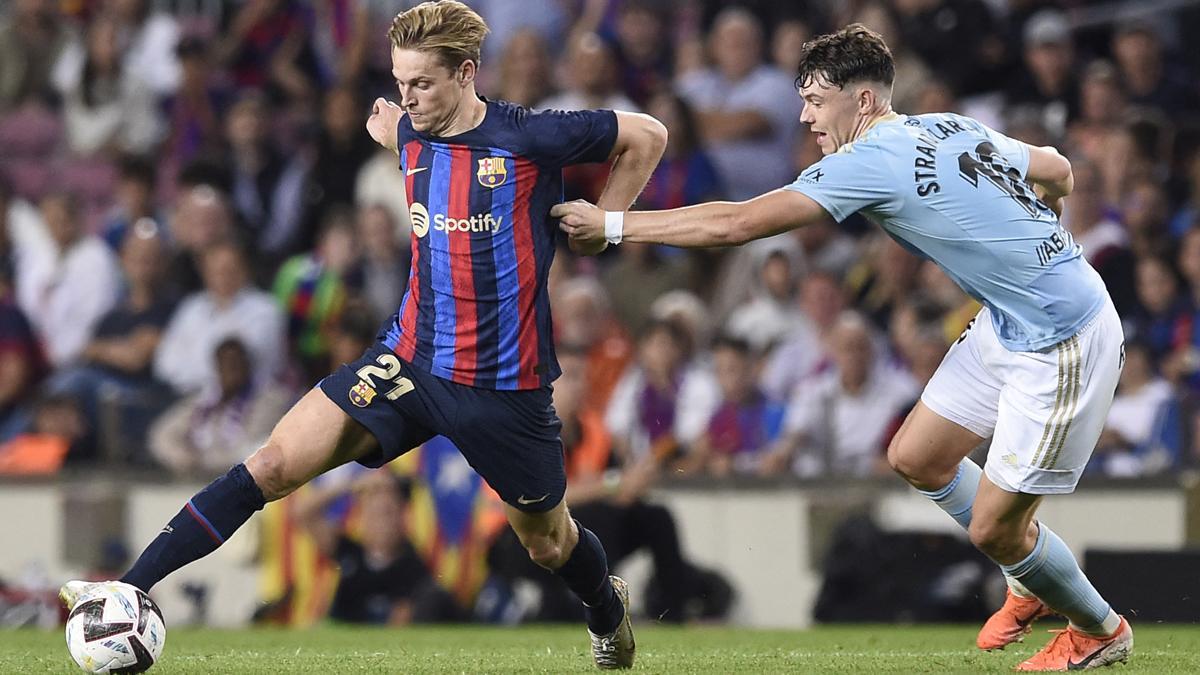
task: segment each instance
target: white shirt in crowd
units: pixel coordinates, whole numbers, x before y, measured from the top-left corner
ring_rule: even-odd
[[[704,432],[710,419],[720,404],[721,398],[720,389],[712,372],[705,364],[693,363],[686,367],[679,386],[672,432],[676,440],[685,445],[695,442]],[[605,426],[615,439],[627,440],[633,458],[640,458],[648,452],[651,444],[647,430],[641,424],[639,418],[639,401],[640,393],[645,385],[645,376],[642,368],[634,366],[627,369],[613,391],[605,416]]]

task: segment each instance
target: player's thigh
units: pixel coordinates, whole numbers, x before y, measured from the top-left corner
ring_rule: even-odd
[[[248,458],[245,464],[268,500],[280,498],[323,472],[364,455],[375,447],[375,439],[364,427],[353,420],[327,397],[319,388],[313,388],[292,407],[275,426],[266,443]]]
[[[1007,491],[1034,494],[1068,493],[1073,491],[1095,447],[1105,423],[1122,367],[1123,333],[1116,312],[1109,306],[1077,334],[1052,348],[1041,352],[1010,352],[1000,404],[999,416],[985,471],[992,482]]]
[[[504,502],[517,511],[534,514],[552,511],[562,502],[566,486],[566,479],[560,435],[561,423],[553,409],[549,387],[522,391],[494,391],[451,384],[456,397],[457,417],[450,438],[470,464],[499,495]]]
[[[927,490],[936,490],[952,480],[960,462],[965,457],[985,439],[967,428],[935,412],[919,400],[889,444],[888,459],[893,469],[917,488]]]

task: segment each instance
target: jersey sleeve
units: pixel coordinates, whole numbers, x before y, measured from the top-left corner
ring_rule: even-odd
[[[1022,178],[1027,177],[1030,160],[1029,148],[1026,144],[992,129],[983,123],[978,124],[988,140],[995,148],[999,155],[1006,159],[1009,165],[1019,171]]]
[[[562,167],[577,164],[603,162],[607,160],[615,144],[617,133],[617,115],[610,110],[565,111],[551,110],[531,113],[526,120],[526,131],[530,139],[530,156],[534,161],[547,166]]]
[[[818,203],[839,223],[855,212],[877,206],[887,201],[892,191],[878,167],[871,164],[870,153],[863,151],[850,151],[828,155],[802,172],[795,181],[784,188],[806,195]],[[875,157],[875,162],[883,162],[883,158]]]

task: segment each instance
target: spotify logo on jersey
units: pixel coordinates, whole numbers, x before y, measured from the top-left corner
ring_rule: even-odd
[[[429,227],[429,215],[427,210],[424,205],[418,202],[413,202],[410,207],[410,216],[413,233],[419,238],[423,237],[428,233]]]

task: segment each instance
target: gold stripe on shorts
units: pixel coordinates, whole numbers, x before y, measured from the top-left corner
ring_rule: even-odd
[[[1070,376],[1072,382],[1070,408],[1065,417],[1065,423],[1062,428],[1061,435],[1056,445],[1052,448],[1052,452],[1042,468],[1053,468],[1066,442],[1070,427],[1076,414],[1081,386],[1081,368],[1082,354],[1078,338],[1075,337],[1071,346],[1073,353],[1073,371]]]
[[[1066,379],[1066,370],[1064,367],[1064,354],[1065,342],[1058,344],[1056,349],[1058,356],[1058,383],[1055,403],[1052,412],[1045,425],[1041,439],[1032,461],[1030,465],[1036,465],[1046,446],[1047,440],[1054,425],[1054,419],[1058,415],[1064,399],[1064,386]]]

